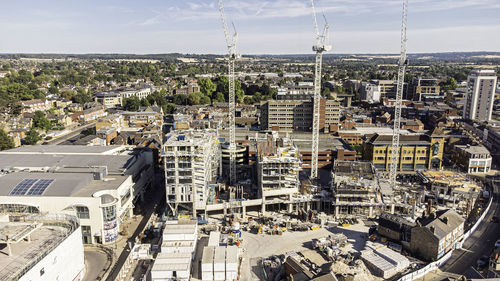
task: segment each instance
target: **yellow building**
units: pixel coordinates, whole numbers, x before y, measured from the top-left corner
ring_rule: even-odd
[[[430,135],[419,134],[415,135],[400,135],[399,167],[399,171],[413,171],[431,169],[440,169],[442,165],[444,144],[444,137],[434,133]],[[380,135],[376,134],[364,145],[364,159],[372,161],[375,167],[379,171],[390,171],[392,135]]]

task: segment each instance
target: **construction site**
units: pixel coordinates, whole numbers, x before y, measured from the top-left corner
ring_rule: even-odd
[[[401,52],[398,67],[398,79],[392,135],[384,136],[391,139],[389,169],[379,173],[372,162],[352,160],[337,160],[331,165],[318,165],[320,141],[320,111],[322,54],[332,48],[328,43],[329,24],[325,21],[323,31],[319,30],[313,0],[311,4],[314,17],[315,43],[312,49],[315,53],[312,132],[310,143],[310,161],[304,166],[299,147],[289,135],[271,130],[236,140],[235,131],[235,64],[242,57],[237,51],[237,33],[230,34],[222,1],[218,2],[228,50],[229,101],[227,122],[217,129],[200,129],[174,130],[167,134],[161,153],[164,165],[167,208],[159,223],[164,232],[157,247],[162,249],[150,271],[153,281],[179,280],[395,280],[407,273],[421,268],[429,261],[439,258],[464,236],[464,222],[478,203],[484,203],[484,189],[466,177],[455,173],[419,171],[414,178],[398,174],[404,158],[400,155],[401,109],[405,69],[408,63],[406,56],[406,26],[407,0],[403,0],[403,11],[401,35]],[[424,253],[424,247],[440,249],[438,253]],[[427,245],[437,239],[439,245]]]

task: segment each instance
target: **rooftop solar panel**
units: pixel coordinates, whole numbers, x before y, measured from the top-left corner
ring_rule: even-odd
[[[38,179],[23,179],[21,182],[16,185],[10,193],[10,195],[25,195],[26,193],[31,187],[34,183],[38,181]]]
[[[26,195],[42,195],[50,184],[55,180],[51,179],[40,179],[39,181],[34,184],[33,185],[27,193]]]

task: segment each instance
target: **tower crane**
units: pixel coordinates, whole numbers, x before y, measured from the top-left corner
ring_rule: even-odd
[[[397,89],[395,105],[394,118],[394,124],[392,141],[391,154],[390,171],[389,178],[390,186],[396,187],[396,182],[398,170],[399,162],[399,156],[400,150],[399,146],[400,130],[401,115],[402,99],[405,74],[406,67],[408,63],[406,51],[407,41],[406,31],[407,27],[407,14],[408,0],[403,0],[403,6],[401,30],[401,45],[400,56],[398,66],[398,72]]]
[[[332,46],[327,44],[328,42],[328,34],[329,26],[325,19],[325,25],[321,35],[319,31],[314,2],[314,0],[311,0],[311,4],[313,13],[313,19],[315,31],[315,45],[311,48],[316,52],[315,65],[314,92],[313,101],[313,117],[312,140],[311,178],[312,179],[318,179],[318,161],[320,114],[321,86],[322,64],[322,60],[323,52],[331,50]]]
[[[230,35],[227,23],[223,5],[222,0],[218,0],[218,4],[221,18],[228,50],[228,67],[229,73],[228,77],[229,83],[229,140],[230,162],[229,180],[230,184],[234,184],[236,180],[236,160],[235,125],[235,61],[242,56],[237,52],[236,43],[237,45],[237,33],[235,30],[232,36]],[[234,24],[233,27],[234,30]]]

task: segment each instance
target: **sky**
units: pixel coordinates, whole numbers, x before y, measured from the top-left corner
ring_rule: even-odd
[[[0,18],[0,53],[113,53],[146,54],[172,53],[223,54],[227,52],[217,1],[213,0],[20,0],[13,1],[1,0],[2,14]],[[500,0],[409,0],[408,25],[408,53],[469,51],[500,51]],[[233,22],[238,34],[238,50],[243,54],[305,54],[312,53],[311,47],[314,43],[314,30],[310,0],[223,0],[230,28]],[[402,0],[315,0],[320,28],[324,25],[323,14],[330,25],[330,42],[333,46],[331,53],[343,54],[360,53],[398,53],[400,46],[400,33]]]

